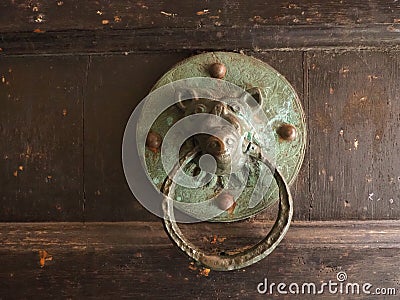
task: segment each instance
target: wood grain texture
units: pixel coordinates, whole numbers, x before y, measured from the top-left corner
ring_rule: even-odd
[[[250,28],[233,26],[228,28],[201,28],[197,29],[177,28],[166,28],[127,30],[120,29],[95,31],[68,31],[36,33],[37,32],[1,33],[0,55],[80,53],[123,53],[155,51],[166,51],[177,52],[190,50],[195,51],[201,50],[206,51],[238,51],[243,50],[262,51],[271,50],[288,51],[292,50],[333,49],[398,49],[400,42],[400,24],[387,25],[377,24],[376,25],[354,26],[337,26],[333,27],[321,25],[317,26],[255,26]]]
[[[0,107],[0,221],[49,221],[82,220],[83,208],[83,155],[82,105],[87,57],[79,57],[66,56],[58,57],[1,58],[0,63]]]
[[[400,4],[396,1],[325,1],[321,0],[275,1],[224,1],[212,2],[204,0],[174,1],[96,1],[42,1],[7,0],[0,4],[0,25],[1,41],[2,54],[44,53],[113,52],[159,50],[234,50],[243,49],[258,50],[292,48],[341,47],[363,48],[368,47],[397,47],[400,41],[399,32],[400,28],[399,19]]]
[[[338,25],[353,26],[365,24],[389,24],[398,23],[400,4],[396,1],[375,0],[366,2],[361,0],[349,1],[300,0],[290,1],[255,1],[225,0],[216,2],[204,0],[173,1],[155,0],[128,1],[130,0],[108,1],[87,0],[83,4],[80,0],[60,1],[48,1],[4,0],[1,4],[0,32],[28,32],[38,28],[48,31],[79,30],[128,29],[153,28],[166,28],[183,27],[187,28],[247,26],[260,25],[322,25]]]
[[[37,296],[43,299],[56,298],[114,298],[134,298],[143,297],[147,299],[175,298],[183,299],[189,296],[196,299],[211,298],[244,298],[259,299],[271,296],[258,294],[256,286],[266,278],[271,282],[299,283],[312,282],[319,284],[330,280],[337,282],[336,276],[339,271],[347,272],[348,282],[361,283],[370,282],[374,287],[395,288],[398,296],[400,285],[399,271],[400,223],[393,222],[318,222],[294,223],[283,242],[269,257],[253,266],[240,270],[229,272],[210,272],[208,277],[199,275],[201,268],[190,264],[189,260],[170,243],[163,230],[160,222],[142,222],[105,224],[101,223],[73,224],[69,223],[9,224],[0,224],[0,259],[2,267],[0,271],[0,297],[4,299],[18,299]],[[245,228],[252,238],[264,233],[259,230],[260,223],[246,224],[242,223],[231,224],[226,233],[241,231]],[[46,250],[53,259],[40,268],[38,250]],[[207,232],[207,228],[199,224],[196,231],[192,231],[193,236],[199,238],[199,231]],[[338,295],[331,295],[327,292],[317,297],[323,299],[337,299]],[[365,299],[365,295],[353,295],[350,299]],[[207,236],[203,244],[210,244],[211,237]],[[281,295],[283,299],[300,297],[291,295],[285,297]],[[393,295],[383,299],[395,299]],[[245,234],[242,239],[250,239]],[[229,241],[225,239],[220,246]],[[303,295],[306,299],[311,296]]]
[[[136,201],[127,184],[122,167],[122,143],[124,131],[129,118],[138,103],[146,96],[157,79],[173,65],[188,56],[183,54],[148,54],[146,55],[131,55],[95,56],[91,58],[88,79],[87,96],[85,102],[85,151],[84,155],[85,165],[85,193],[86,203],[85,216],[87,220],[106,221],[145,220],[154,220],[154,216],[148,212]],[[141,166],[137,166],[138,172],[142,172]]]
[[[380,52],[361,51],[357,52],[308,52],[310,97],[309,114],[311,171],[309,181],[313,201],[312,219],[383,219],[398,218],[400,214],[400,149],[399,144],[400,122],[400,98],[398,92],[400,88],[400,67],[399,52]]]

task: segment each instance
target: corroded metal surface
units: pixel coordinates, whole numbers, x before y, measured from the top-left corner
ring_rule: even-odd
[[[216,62],[225,66],[223,79],[240,87],[244,90],[259,89],[262,99],[260,103],[263,111],[267,117],[268,121],[264,127],[266,144],[273,145],[274,150],[266,150],[267,154],[273,161],[282,175],[290,185],[298,174],[304,156],[306,137],[306,128],[303,111],[297,95],[289,83],[275,70],[267,64],[252,57],[233,53],[217,52],[212,52],[191,57],[175,66],[162,77],[153,88],[153,90],[172,82],[191,77],[210,77],[210,71],[215,72],[214,76],[221,77],[217,74],[221,67],[214,69]],[[233,221],[243,219],[253,215],[275,203],[279,198],[277,185],[273,184],[266,190],[263,200],[253,207],[249,206],[249,199],[255,188],[257,177],[268,169],[261,163],[256,161],[249,161],[249,179],[244,189],[235,203],[235,207],[220,214],[209,221]],[[185,204],[199,203],[216,196],[216,184],[224,185],[224,177],[221,176],[208,185],[195,191],[180,187],[176,187],[175,193],[175,207],[181,208],[187,212]],[[163,169],[160,157],[160,152],[149,148],[145,153],[146,171],[157,189],[161,189],[163,181],[168,176]],[[180,108],[175,105],[163,112],[153,125],[151,129],[163,138],[171,127],[185,115]],[[292,133],[288,138],[282,138],[280,130],[284,124],[289,124],[295,128],[295,138]],[[185,166],[188,173],[196,173],[196,166],[193,162]],[[264,174],[266,183],[273,178],[273,173]],[[188,211],[192,216],[196,217],[203,213],[200,211]]]
[[[255,245],[244,250],[234,253],[226,253],[218,255],[207,254],[203,251],[194,246],[191,242],[187,240],[179,228],[174,218],[174,207],[172,200],[175,189],[175,183],[173,179],[176,174],[180,164],[187,164],[192,160],[201,152],[200,149],[195,147],[184,156],[171,172],[163,184],[161,190],[166,196],[163,201],[164,219],[165,228],[174,242],[187,254],[192,258],[213,270],[226,271],[243,268],[259,261],[269,255],[276,247],[284,237],[290,225],[293,213],[293,201],[287,184],[280,173],[268,159],[262,149],[256,148],[251,155],[254,159],[258,160],[267,166],[273,174],[275,180],[279,188],[279,207],[278,216],[270,232],[259,242]]]

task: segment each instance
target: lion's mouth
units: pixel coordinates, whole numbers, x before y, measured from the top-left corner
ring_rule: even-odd
[[[231,159],[231,157],[230,153],[229,153],[225,152],[227,153],[217,154],[219,155],[214,155],[214,156],[217,161],[218,162],[222,164],[229,163],[230,163]]]

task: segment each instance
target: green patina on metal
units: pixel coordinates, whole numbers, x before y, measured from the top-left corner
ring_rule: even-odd
[[[236,53],[218,52],[211,52],[194,56],[183,61],[172,68],[154,85],[153,90],[172,82],[182,79],[194,77],[210,77],[209,67],[216,63],[222,63],[226,68],[226,73],[223,79],[236,85],[246,90],[256,87],[260,89],[263,98],[262,108],[268,119],[265,129],[270,132],[266,136],[267,141],[274,145],[274,157],[275,163],[282,175],[290,185],[297,176],[305,155],[306,135],[306,127],[304,113],[299,99],[295,91],[285,78],[269,65],[257,59]],[[216,217],[208,221],[228,222],[240,220],[251,216],[270,206],[279,199],[278,188],[272,180],[273,176],[262,163],[254,161],[248,164],[250,174],[244,189],[237,200],[234,210],[222,212]],[[215,196],[226,183],[226,176],[215,176],[207,185],[196,190],[177,186],[175,193],[175,206],[187,212],[184,204],[193,203],[199,203]],[[160,189],[167,175],[163,168],[159,152],[147,148],[145,154],[146,171],[156,188]],[[163,138],[174,123],[181,119],[183,115],[181,110],[175,104],[162,113],[152,126],[152,131],[156,132]],[[253,192],[258,178],[263,171],[267,173],[262,177],[268,187],[262,201],[253,207],[249,207],[249,199]],[[296,138],[290,142],[282,140],[276,131],[283,124],[291,124],[296,130]],[[187,173],[191,174],[196,170],[196,165],[193,161],[184,168]],[[188,211],[193,217],[201,216],[204,212],[198,211]],[[247,140],[253,139],[252,133],[248,133]],[[193,145],[186,145],[188,151]]]

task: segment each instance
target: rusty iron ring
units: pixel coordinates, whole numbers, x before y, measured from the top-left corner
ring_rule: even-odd
[[[267,235],[255,245],[239,253],[219,255],[207,254],[196,247],[186,239],[174,219],[173,204],[172,198],[176,184],[173,179],[180,167],[188,163],[200,154],[200,149],[195,147],[180,159],[180,162],[175,165],[165,180],[161,188],[161,192],[165,195],[162,205],[164,216],[164,225],[167,232],[174,243],[183,251],[192,258],[207,267],[219,271],[226,271],[238,269],[248,266],[261,260],[270,254],[278,245],[285,235],[289,228],[293,213],[293,202],[288,185],[278,170],[269,160],[261,148],[257,148],[251,155],[253,158],[262,162],[271,170],[278,185],[279,189],[279,207],[278,216],[272,228]]]

